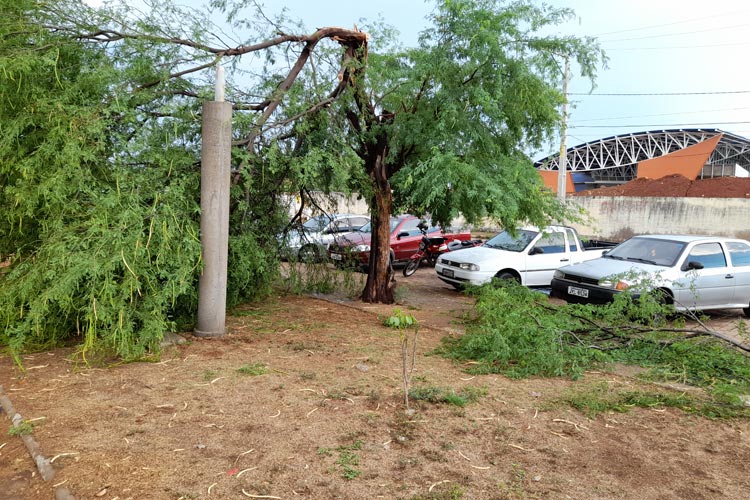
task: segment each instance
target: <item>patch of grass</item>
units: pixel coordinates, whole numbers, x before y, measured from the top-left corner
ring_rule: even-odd
[[[22,421],[17,425],[11,426],[8,432],[8,436],[22,436],[29,435],[33,433],[33,426],[30,422],[26,421]]]
[[[355,451],[361,450],[363,444],[361,440],[357,440],[351,445],[346,445],[333,448],[328,448],[322,447],[317,450],[318,455],[330,457],[334,455],[334,451],[338,453],[338,456],[334,463],[334,470],[338,469],[342,478],[346,480],[352,480],[361,475],[361,471],[355,468],[360,464],[360,457]]]
[[[605,382],[576,388],[559,398],[552,403],[569,405],[580,411],[589,418],[594,418],[601,413],[614,412],[625,413],[635,407],[644,408],[677,408],[691,414],[696,414],[709,418],[725,418],[750,417],[750,408],[729,404],[719,404],[713,400],[683,393],[655,389],[649,392],[638,390],[618,390],[612,388]]]
[[[209,381],[214,380],[217,376],[219,372],[214,370],[213,370],[208,369],[203,371],[202,377],[204,381]]]
[[[265,364],[258,362],[250,364],[245,364],[236,370],[239,373],[243,375],[256,376],[267,374],[269,370]]]
[[[468,386],[456,391],[450,388],[431,386],[412,387],[409,392],[410,399],[417,401],[424,401],[437,404],[442,403],[462,407],[474,402],[487,394],[487,388]]]
[[[411,497],[409,500],[461,500],[464,496],[464,491],[460,484],[454,483],[448,484],[439,484],[435,486],[433,491],[431,491],[426,494],[422,494]]]

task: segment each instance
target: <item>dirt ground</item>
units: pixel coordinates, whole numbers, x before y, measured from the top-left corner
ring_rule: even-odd
[[[750,198],[750,178],[728,177],[711,178],[691,180],[679,174],[674,174],[657,179],[637,178],[624,184],[616,186],[580,191],[573,196],[626,196],[649,197],[695,197],[718,198]]]
[[[431,269],[422,269],[406,280],[399,275],[401,308],[421,321],[414,385],[485,390],[487,394],[464,407],[413,402],[414,413],[405,412],[401,389],[401,363],[396,333],[382,326],[380,317],[392,314],[394,306],[372,306],[335,297],[279,297],[238,309],[228,319],[228,335],[218,339],[189,338],[187,343],[168,348],[160,361],[89,368],[72,363],[70,348],[25,357],[26,373],[19,372],[6,357],[0,358],[0,382],[19,414],[34,424],[33,435],[57,473],[49,483],[41,480],[19,437],[8,435],[9,418],[0,418],[0,499],[52,499],[56,490],[66,487],[76,499],[171,499],[218,498],[337,499],[631,499],[654,500],[747,499],[750,494],[750,421],[712,421],[676,410],[640,409],[590,418],[554,401],[569,390],[598,384],[606,387],[641,386],[635,378],[611,373],[589,372],[580,380],[556,379],[509,380],[501,376],[471,376],[445,358],[427,354],[447,335],[461,335],[461,317],[472,302],[438,281]],[[740,318],[732,311],[712,321],[731,328]]]

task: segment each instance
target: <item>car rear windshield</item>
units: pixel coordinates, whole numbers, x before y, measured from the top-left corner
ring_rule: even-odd
[[[637,237],[627,240],[605,254],[604,257],[620,260],[625,260],[661,266],[671,267],[675,264],[686,246],[684,242],[643,237]]]
[[[508,231],[503,231],[486,242],[483,246],[487,247],[516,252],[522,252],[528,245],[539,233],[534,231],[526,230],[516,230],[516,236],[511,235]]]
[[[357,230],[360,232],[371,233],[372,229],[371,222],[368,222]],[[395,230],[399,223],[399,219],[395,218],[391,218],[390,223],[390,230],[388,230],[392,233]]]

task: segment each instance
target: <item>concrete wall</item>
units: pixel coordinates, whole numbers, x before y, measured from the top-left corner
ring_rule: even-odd
[[[750,239],[750,199],[738,198],[666,198],[644,197],[575,197],[568,199],[585,209],[589,213],[591,222],[584,224],[573,224],[581,235],[613,240],[623,240],[635,234],[687,234],[727,236]]]
[[[645,197],[568,197],[570,201],[580,206],[588,212],[590,221],[583,224],[572,224],[582,236],[617,241],[621,241],[637,234],[699,234],[736,237],[750,240],[750,199],[740,198],[667,198]],[[331,202],[318,199],[330,213],[340,213],[369,214],[367,203],[362,199],[336,194]],[[492,232],[500,229],[490,225],[469,228],[461,217],[452,222],[452,230],[468,229]],[[299,208],[298,201],[294,197],[290,197],[290,216]]]

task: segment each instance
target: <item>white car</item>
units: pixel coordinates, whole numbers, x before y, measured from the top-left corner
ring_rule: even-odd
[[[602,258],[576,265],[559,268],[552,282],[552,295],[570,302],[587,303],[604,303],[613,300],[614,296],[626,290],[636,295],[657,289],[661,291],[667,302],[673,304],[676,310],[703,310],[733,308],[743,308],[745,315],[750,316],[750,242],[731,238],[677,235],[645,235],[631,238],[605,254]]]
[[[555,270],[562,266],[598,258],[606,248],[612,248],[613,243],[598,242],[606,246],[595,248],[585,248],[574,229],[570,227],[553,225],[543,228],[527,227],[516,230],[514,235],[507,231],[503,231],[480,246],[448,252],[438,258],[435,268],[438,277],[458,289],[468,284],[479,285],[489,282],[494,278],[514,280],[523,285],[531,287],[548,287]]]
[[[320,260],[327,258],[327,252],[329,245],[339,237],[356,231],[369,222],[370,218],[364,215],[346,214],[326,214],[310,218],[300,226],[292,229],[284,235],[279,236],[283,256],[290,259],[297,259],[304,262]]]

